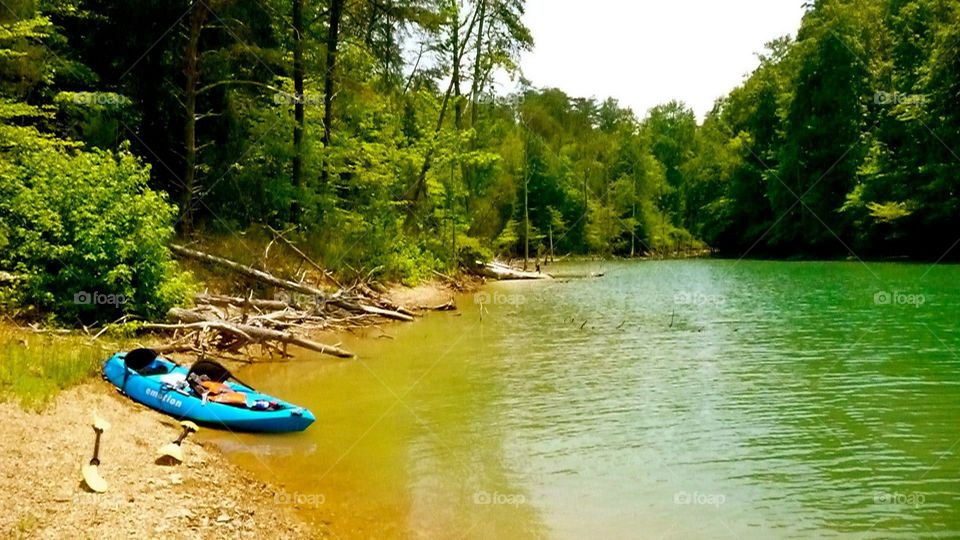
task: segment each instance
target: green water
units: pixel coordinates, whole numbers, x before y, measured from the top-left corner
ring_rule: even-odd
[[[323,359],[250,368],[242,377],[314,410],[320,420],[304,434],[279,437],[216,435],[218,442],[238,461],[278,483],[321,530],[328,525],[340,538],[960,538],[960,268],[944,265],[695,261],[586,264],[561,268],[563,272],[607,271],[605,278],[533,283],[500,283],[485,289],[484,313],[471,296],[461,297],[457,314],[434,314],[415,324],[384,327],[393,338],[345,340],[361,359],[343,362]]]

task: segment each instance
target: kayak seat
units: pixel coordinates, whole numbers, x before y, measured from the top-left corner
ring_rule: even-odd
[[[128,352],[124,356],[124,365],[128,368],[139,373],[142,370],[155,363],[158,356],[157,352],[151,349],[145,348],[139,348]]]
[[[189,379],[191,374],[195,374],[199,376],[205,376],[208,380],[221,383],[224,383],[233,376],[227,368],[216,362],[208,360],[197,360],[190,368],[187,377]]]
[[[126,353],[124,360],[126,367],[144,376],[163,374],[169,373],[172,367],[167,363],[158,361],[158,353],[152,349],[142,348],[138,348]]]

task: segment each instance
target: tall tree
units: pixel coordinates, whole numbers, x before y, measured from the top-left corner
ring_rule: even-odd
[[[198,83],[200,79],[199,58],[199,44],[202,30],[209,13],[207,5],[201,0],[194,0],[191,5],[188,23],[188,34],[183,54],[184,68],[184,138],[183,142],[185,151],[184,186],[181,204],[181,226],[185,233],[192,233],[194,197],[197,191],[196,181],[197,167],[197,140],[196,135]]]
[[[335,91],[338,50],[340,42],[340,28],[345,4],[344,0],[331,0],[326,44],[326,60],[324,68],[324,101],[323,134],[322,142],[327,159],[324,160],[324,164],[321,170],[321,183],[325,188],[329,182],[330,168],[330,151],[332,140],[332,125],[334,116],[333,105]]]
[[[850,240],[848,227],[838,219],[837,210],[843,205],[845,196],[853,187],[853,182],[864,153],[860,138],[864,128],[868,73],[862,60],[865,56],[852,9],[839,4],[827,4],[824,10],[808,14],[798,36],[797,51],[803,59],[795,81],[793,98],[786,114],[784,143],[779,152],[779,169],[768,177],[768,192],[775,216],[783,216],[771,234],[771,242],[785,251],[806,251],[824,254],[843,253]]]
[[[294,110],[292,176],[292,182],[295,192],[303,185],[303,140],[305,116],[304,106],[305,96],[304,79],[305,75],[304,54],[303,0],[292,0],[292,13],[291,17],[292,25],[293,58]],[[294,222],[299,221],[300,211],[296,195],[292,200],[290,220]]]

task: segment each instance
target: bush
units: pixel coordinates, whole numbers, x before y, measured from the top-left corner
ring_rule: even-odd
[[[458,234],[458,238],[457,261],[459,265],[468,268],[475,268],[477,261],[481,261],[485,262],[491,260],[493,256],[492,252],[488,249],[483,247],[479,239],[462,234]]]
[[[179,273],[166,246],[172,235],[176,211],[163,195],[148,188],[149,169],[124,148],[118,152],[81,150],[72,144],[48,138],[29,128],[5,126],[0,131],[0,238],[5,245],[0,254],[0,269],[24,276],[15,289],[0,298],[8,306],[27,313],[51,313],[62,322],[108,321],[125,313],[150,318],[161,314],[188,294],[187,274]]]

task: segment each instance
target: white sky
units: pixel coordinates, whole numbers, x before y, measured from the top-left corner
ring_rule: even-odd
[[[803,12],[800,0],[529,0],[525,20],[535,39],[535,49],[523,57],[521,63],[524,74],[537,87],[557,87],[574,97],[616,98],[642,118],[649,108],[672,99],[682,100],[695,111],[700,119],[712,108],[714,101],[738,85],[758,64],[755,53],[762,51],[765,43],[784,34],[796,35]]]

